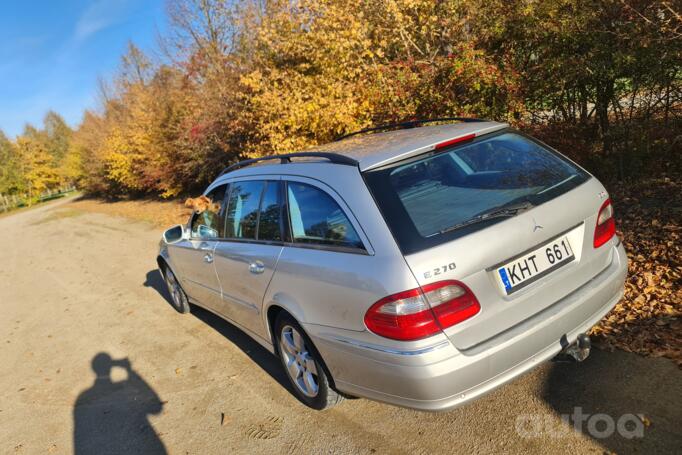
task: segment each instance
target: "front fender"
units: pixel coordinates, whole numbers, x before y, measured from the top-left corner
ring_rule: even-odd
[[[161,243],[157,257],[157,262],[161,275],[165,280],[164,265],[170,268],[174,275],[179,279],[182,277],[178,274],[177,268],[171,259],[168,250],[168,246],[165,242],[161,241]]]

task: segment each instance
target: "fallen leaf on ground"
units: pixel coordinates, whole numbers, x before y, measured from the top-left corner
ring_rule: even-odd
[[[670,358],[682,368],[682,251],[680,247],[680,235],[682,223],[682,180],[666,178],[623,183],[611,189],[611,197],[614,202],[617,226],[628,256],[628,271],[623,298],[590,333],[600,345],[608,349],[613,347],[647,356]]]

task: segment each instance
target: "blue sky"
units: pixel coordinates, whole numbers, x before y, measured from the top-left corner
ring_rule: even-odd
[[[120,58],[130,40],[146,51],[155,51],[158,33],[163,33],[165,25],[164,0],[36,0],[5,2],[0,19],[0,127],[8,136],[13,137],[20,133],[27,122],[39,126],[47,110],[52,109],[61,114],[73,128],[80,123],[84,109],[97,107],[97,77],[110,78],[119,65]]]

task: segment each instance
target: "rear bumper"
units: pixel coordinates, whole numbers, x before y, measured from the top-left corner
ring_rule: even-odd
[[[305,325],[305,329],[317,347],[331,372],[337,388],[342,392],[400,406],[431,411],[445,411],[456,407],[483,395],[508,382],[559,353],[562,348],[559,341],[564,334],[569,343],[573,343],[579,334],[587,331],[601,319],[621,299],[627,268],[627,260],[623,247],[619,243],[613,246],[613,258],[609,266],[583,286],[554,304],[525,324],[522,330],[500,335],[499,339],[466,351],[458,351],[444,336],[431,338],[428,345],[416,348],[390,347],[369,343],[366,334],[358,337],[357,332],[340,331],[315,325]]]

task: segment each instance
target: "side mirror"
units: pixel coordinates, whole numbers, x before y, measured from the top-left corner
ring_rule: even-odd
[[[199,237],[208,239],[220,237],[218,231],[205,225],[199,225],[198,229]]]
[[[164,232],[163,237],[165,243],[170,244],[176,243],[184,239],[185,235],[185,230],[184,226],[180,225],[176,225],[168,229]]]

